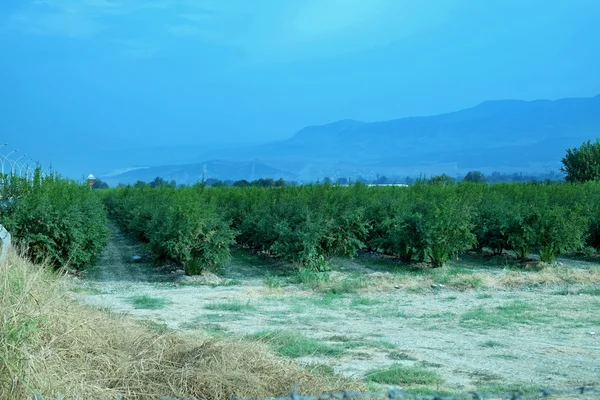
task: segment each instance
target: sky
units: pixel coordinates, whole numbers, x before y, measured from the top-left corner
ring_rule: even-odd
[[[373,121],[441,113],[466,108],[491,99],[551,99],[594,96],[600,92],[600,23],[600,1],[594,0],[78,0],[0,0],[0,141],[42,160],[62,167],[81,168],[90,154],[148,147],[224,146],[284,140],[303,127],[347,119]]]

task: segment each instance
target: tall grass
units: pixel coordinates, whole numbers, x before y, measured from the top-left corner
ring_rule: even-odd
[[[155,399],[164,396],[211,399],[226,399],[230,397],[263,397],[284,395],[296,384],[305,392],[326,392],[348,386],[348,382],[340,382],[331,377],[321,377],[273,354],[263,343],[210,338],[206,335],[184,336],[170,331],[151,329],[146,325],[124,317],[80,305],[70,298],[62,279],[43,267],[32,264],[11,253],[8,259],[0,264],[0,399],[32,399],[35,392],[47,399],[63,398],[74,399],[102,398]]]

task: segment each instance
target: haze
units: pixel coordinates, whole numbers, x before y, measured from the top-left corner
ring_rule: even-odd
[[[165,158],[134,161],[158,164],[177,161],[177,149],[237,146],[287,139],[304,126],[323,124],[343,119],[377,121],[417,115],[431,115],[469,107],[490,99],[555,99],[567,97],[590,97],[600,93],[599,2],[594,0],[549,1],[535,0],[438,0],[434,1],[372,0],[241,0],[235,1],[171,0],[1,0],[0,11],[0,140],[76,178],[94,169],[108,170],[130,166],[127,154],[144,153],[146,148],[160,149]],[[201,161],[188,153],[180,161]]]

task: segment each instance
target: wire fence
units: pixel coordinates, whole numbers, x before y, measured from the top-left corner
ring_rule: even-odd
[[[547,398],[553,396],[562,396],[558,398],[586,395],[600,395],[600,390],[590,386],[583,386],[579,387],[564,389],[555,389],[547,388],[529,392],[484,393],[472,392],[461,394],[414,394],[406,392],[399,388],[392,388],[384,392],[363,392],[345,391],[334,393],[307,396],[297,394],[295,389],[288,396],[267,398],[263,399],[247,398],[233,398],[230,400],[323,400],[346,399],[398,399],[421,400],[473,400],[496,399],[523,400],[541,398]],[[166,398],[163,400],[175,400]]]

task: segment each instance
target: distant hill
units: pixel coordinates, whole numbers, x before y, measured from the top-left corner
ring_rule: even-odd
[[[566,148],[577,146],[586,140],[600,137],[600,95],[590,98],[526,101],[513,100],[487,101],[469,109],[433,116],[404,118],[380,122],[367,122],[344,120],[325,125],[306,127],[287,140],[259,146],[227,150],[215,153],[215,158],[226,160],[231,164],[208,164],[214,176],[223,179],[291,176],[301,180],[321,179],[326,176],[367,177],[382,174],[397,176],[442,173],[461,175],[471,170],[510,172],[519,171],[533,173],[558,169]],[[197,178],[201,164],[185,166],[186,173]],[[150,168],[153,175],[174,171],[175,167]],[[255,165],[253,173],[249,175],[249,165]],[[136,170],[125,174],[137,175]]]
[[[269,178],[278,179],[282,177],[287,180],[292,180],[296,178],[294,175],[266,165],[254,162],[238,162],[215,160],[202,163],[183,165],[176,165],[160,166],[132,169],[122,173],[117,173],[104,175],[102,179],[111,185],[134,183],[139,180],[146,182],[150,182],[159,176],[169,181],[174,180],[179,184],[193,184],[201,180],[202,178],[207,179],[213,178],[220,179],[242,180],[243,179],[252,180],[260,178]]]

